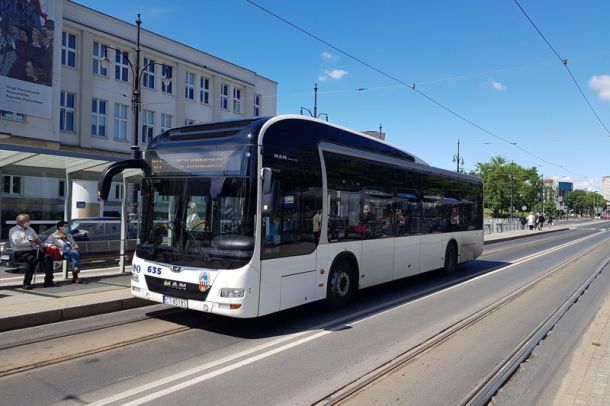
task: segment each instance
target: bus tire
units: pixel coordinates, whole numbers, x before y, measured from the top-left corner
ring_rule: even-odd
[[[458,254],[456,245],[454,241],[450,241],[446,249],[444,260],[444,265],[441,272],[445,275],[450,275],[456,270],[457,266]]]
[[[332,267],[329,275],[327,289],[327,299],[326,301],[329,308],[334,309],[345,306],[351,300],[355,293],[357,284],[356,283],[355,273],[349,262],[345,260],[338,260]]]

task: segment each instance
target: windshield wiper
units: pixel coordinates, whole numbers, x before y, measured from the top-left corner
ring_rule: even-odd
[[[193,241],[195,244],[195,251],[200,255],[202,259],[207,260],[209,256],[209,253],[206,253],[206,248],[204,244],[198,239],[196,237],[192,230],[188,228],[185,221],[181,221],[180,224],[185,231],[188,238],[187,242],[188,241]]]

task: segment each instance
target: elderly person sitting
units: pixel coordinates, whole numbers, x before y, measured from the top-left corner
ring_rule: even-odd
[[[63,258],[69,261],[70,267],[73,276],[72,283],[81,283],[78,277],[79,269],[80,252],[78,250],[78,246],[73,237],[69,232],[68,222],[64,221],[59,221],[57,224],[57,231],[50,235],[45,243],[46,246],[56,246]]]
[[[39,248],[41,241],[36,232],[30,226],[30,217],[26,214],[19,214],[16,218],[16,225],[9,230],[9,239],[10,245],[15,254],[15,260],[27,263],[28,267],[25,273],[23,284],[23,288],[27,290],[32,289],[32,279],[36,269],[39,264],[43,267],[45,275],[43,287],[48,287],[55,286],[53,279],[53,261],[51,256],[42,252]]]

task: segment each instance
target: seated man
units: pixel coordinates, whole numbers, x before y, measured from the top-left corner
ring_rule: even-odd
[[[188,231],[205,231],[206,227],[205,220],[201,219],[197,212],[197,206],[195,202],[189,202],[187,207],[187,211],[186,226]]]
[[[23,282],[23,288],[28,290],[32,289],[32,278],[38,264],[42,265],[45,273],[44,287],[49,287],[54,286],[53,279],[53,258],[49,254],[45,254],[40,247],[41,240],[36,233],[30,226],[30,217],[26,214],[19,214],[16,218],[16,225],[9,230],[9,239],[10,245],[15,255],[15,260],[27,263],[28,267],[25,274]]]

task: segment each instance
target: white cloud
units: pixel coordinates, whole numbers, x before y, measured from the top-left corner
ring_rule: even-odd
[[[506,85],[505,85],[502,83],[492,79],[490,79],[489,82],[493,89],[500,91],[503,91],[507,89]]]
[[[594,75],[590,80],[589,84],[591,88],[597,92],[600,99],[605,100],[610,100],[610,75]]]
[[[332,70],[324,70],[324,74],[319,78],[325,78],[323,79],[319,79],[321,80],[325,80],[328,78],[334,79],[335,80],[339,80],[346,76],[348,72],[342,69],[336,69]]]
[[[332,54],[328,52],[324,52],[321,54],[323,59],[326,60],[332,60],[334,58]]]

